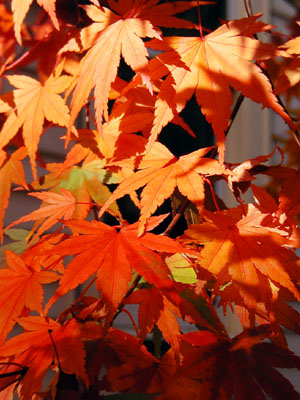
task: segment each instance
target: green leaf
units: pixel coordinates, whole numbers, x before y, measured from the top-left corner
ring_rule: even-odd
[[[9,237],[13,242],[7,244],[0,247],[0,267],[5,265],[6,264],[5,251],[6,249],[11,251],[17,254],[22,254],[25,250],[28,244],[27,240],[26,239],[30,233],[30,231],[23,229],[12,228],[5,231],[5,235]]]
[[[188,284],[192,284],[196,283],[197,279],[197,276],[195,271],[188,260],[187,260],[182,254],[178,253],[166,258],[166,262],[170,270],[175,281],[178,282]]]
[[[58,177],[54,168],[54,172],[45,176],[43,184],[35,188],[38,189],[44,189],[55,188],[57,189],[62,188],[70,190],[78,203],[76,206],[76,211],[73,218],[85,219],[90,209],[89,203],[93,201],[102,206],[112,194],[106,185],[119,183],[122,179],[120,176],[105,169],[103,160],[98,160],[82,165],[84,166],[74,166],[63,171]],[[122,219],[121,215],[116,202],[110,206],[109,210],[112,214]]]

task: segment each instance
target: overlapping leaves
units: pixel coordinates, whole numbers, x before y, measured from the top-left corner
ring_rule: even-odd
[[[294,122],[275,96],[298,82],[299,37],[279,48],[257,39],[256,33],[270,31],[271,27],[257,20],[258,16],[227,22],[204,36],[199,17],[199,36],[164,36],[164,27],[198,29],[198,25],[184,19],[181,12],[212,2],[194,1],[91,0],[92,4],[77,8],[77,26],[70,26],[61,16],[62,0],[36,0],[46,13],[27,30],[24,20],[33,0],[11,0],[12,12],[5,6],[0,17],[0,50],[2,61],[1,73],[15,89],[0,98],[1,125],[0,138],[0,233],[12,186],[33,191],[29,194],[43,201],[41,207],[11,223],[35,222],[33,239],[27,244],[24,231],[20,231],[22,242],[18,244],[18,232],[8,231],[12,243],[5,246],[6,266],[0,270],[0,384],[1,395],[11,400],[13,383],[19,383],[18,393],[23,400],[64,396],[63,378],[71,375],[77,386],[76,396],[107,398],[177,400],[249,398],[299,399],[299,395],[276,368],[299,368],[299,358],[288,350],[283,327],[299,334],[299,314],[288,302],[299,300],[300,263],[295,251],[300,241],[295,217],[299,214],[299,168],[261,165],[274,154],[256,157],[229,169],[234,164],[224,163],[225,137],[232,114],[232,88],[277,113],[295,131]],[[215,152],[210,146],[176,158],[167,147],[156,140],[169,121],[179,125],[195,138],[203,132],[193,132],[180,114],[193,94],[217,138],[219,161],[208,157]],[[164,220],[165,215],[152,216],[174,191],[178,189],[177,203],[186,198],[165,233],[174,226],[188,201],[193,203],[194,215],[186,219],[187,225],[195,217],[198,222],[190,226],[182,238],[170,239],[164,234],[148,233]],[[50,125],[61,127],[70,149],[62,162],[43,162],[38,152],[40,138]],[[243,332],[231,340],[213,306],[216,295],[224,307],[232,305],[243,325]],[[95,281],[97,297],[84,293],[54,321],[46,316],[55,302],[83,283],[89,289]],[[294,58],[278,81],[275,94],[262,62],[283,55]],[[231,210],[214,195],[212,182],[225,179],[241,206]],[[260,171],[281,182],[277,197],[250,183]],[[140,211],[140,221],[130,224],[124,221],[124,209],[115,202],[128,194]],[[35,62],[47,64],[44,51],[50,51],[47,68],[39,68],[43,82],[16,72],[17,68]],[[136,330],[136,337],[112,327],[121,311],[127,312]],[[59,280],[55,292],[44,308],[44,285]],[[26,41],[27,49],[14,61],[16,42],[12,43],[13,25],[18,44]],[[28,155],[35,182],[26,183],[23,162]],[[49,390],[41,394],[45,374],[50,369],[56,374]],[[242,195],[251,187],[257,205],[243,204]],[[74,124],[78,116],[86,112],[86,129],[75,130]],[[151,334],[156,356],[149,354],[142,342]],[[17,323],[25,332],[7,340],[7,336]],[[156,338],[167,341],[170,349],[163,355]],[[130,315],[129,304],[138,304],[137,318]],[[59,221],[62,231],[46,234]],[[98,219],[108,210],[110,225]],[[47,170],[38,178],[37,162]],[[128,78],[120,78],[125,61]],[[204,189],[205,183],[210,186],[210,200]],[[94,102],[95,118],[90,107],[89,102]],[[112,195],[110,185],[118,185]],[[159,53],[149,61],[153,50]],[[186,326],[194,332],[183,333]]]

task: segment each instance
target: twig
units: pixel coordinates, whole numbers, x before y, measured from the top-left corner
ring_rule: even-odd
[[[199,30],[200,36],[202,40],[204,39],[202,26],[201,17],[200,8],[200,4],[199,0],[197,0],[197,6],[198,18]]]
[[[135,322],[130,312],[124,308],[123,307],[122,312],[125,312],[128,316],[130,319],[135,331],[137,336],[139,336],[139,333]]]
[[[141,279],[141,275],[137,275],[132,284],[130,288],[125,295],[122,300],[114,316],[111,321],[110,325],[112,326],[112,325],[114,321],[123,309],[125,305],[124,303],[125,301],[135,289]]]
[[[185,199],[185,200],[181,205],[177,211],[175,215],[170,223],[166,229],[162,234],[163,235],[168,236],[174,227],[177,223],[187,207],[190,203],[191,202],[187,199]]]
[[[234,105],[229,122],[228,121],[228,126],[224,134],[226,138],[228,134],[236,117],[239,110],[242,104],[245,97],[242,93],[240,93]],[[214,158],[215,158],[217,154],[217,150],[215,147],[212,151],[207,154],[207,157]]]
[[[300,136],[298,131],[297,130],[296,125],[294,130],[291,126],[289,126],[292,132],[292,134],[295,140],[299,147],[300,147]],[[287,115],[289,116],[292,121],[294,121],[294,120],[291,116],[286,108],[286,107],[279,96],[280,95],[276,95],[277,100],[278,102],[284,110]],[[263,71],[270,81],[273,87],[272,81],[271,81],[267,72],[268,71]]]
[[[48,331],[51,341],[53,345],[54,350],[57,360],[59,371],[62,372],[62,370],[58,354],[56,346],[52,336],[52,329],[48,329]]]
[[[85,288],[80,295],[73,304],[72,307],[73,307],[78,304],[86,293],[96,280],[96,278],[95,276]]]
[[[245,9],[248,17],[254,16],[253,15],[253,11],[252,7],[251,0],[244,0]]]
[[[209,185],[211,192],[212,198],[217,211],[220,212],[221,212],[215,196],[215,195],[212,185],[211,181],[207,178],[206,177],[205,182]]]

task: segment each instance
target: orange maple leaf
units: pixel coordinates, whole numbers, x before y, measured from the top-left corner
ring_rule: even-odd
[[[164,27],[192,29],[198,29],[198,25],[190,21],[174,16],[175,14],[179,14],[192,8],[197,6],[214,4],[214,1],[198,1],[196,0],[187,2],[183,1],[174,1],[163,4],[158,4],[160,0],[152,0],[145,2],[137,2],[134,0],[120,1],[110,0],[109,5],[120,15],[129,15],[150,21],[155,27]]]
[[[268,161],[273,155],[276,149],[276,146],[271,153],[267,155],[262,155],[245,161],[234,167],[231,172],[227,171],[226,172],[225,178],[231,191],[232,191],[236,198],[239,198],[240,194],[246,192],[250,186],[252,180],[256,179],[253,175],[260,172],[259,167],[263,167],[262,163]],[[230,167],[230,163],[226,163]]]
[[[226,288],[226,294],[234,303],[236,298],[241,297],[250,314],[250,324],[254,322],[255,311],[259,302],[263,302],[267,310],[273,310],[270,301],[270,283],[286,288],[296,299],[300,300],[300,293],[298,289],[298,284],[300,277],[299,265],[297,264],[298,258],[293,251],[286,248],[299,246],[299,238],[294,241],[288,238],[286,232],[282,231],[282,235],[270,227],[261,225],[262,221],[268,214],[263,214],[249,207],[248,215],[242,216],[240,208],[216,213],[205,212],[206,222],[199,224],[193,225],[185,232],[184,243],[205,244],[200,254],[199,263],[201,267],[207,269],[217,277],[216,287],[221,287],[230,283]],[[222,290],[219,294],[222,298]]]
[[[274,94],[279,94],[284,93],[286,96],[289,101],[292,93],[289,89],[297,86],[295,85],[299,85],[300,79],[300,75],[299,71],[300,67],[300,58],[298,57],[297,57],[284,66],[281,71],[276,85],[274,89]]]
[[[7,5],[0,3],[0,34],[1,38],[0,51],[1,60],[0,67],[4,64],[5,65],[7,61],[11,61],[13,59],[16,45],[15,40],[14,29],[13,18],[12,14],[8,9]]]
[[[3,221],[6,208],[8,207],[9,199],[11,192],[11,186],[13,182],[18,185],[22,185],[26,189],[28,189],[25,179],[25,174],[23,166],[21,161],[27,156],[27,150],[23,147],[21,147],[13,153],[5,162],[0,169],[0,196],[1,200],[0,205],[0,238],[3,242]]]
[[[78,144],[73,146],[68,154],[64,163],[56,163],[48,164],[47,168],[50,173],[45,175],[41,185],[39,182],[34,182],[33,187],[36,189],[47,189],[51,188],[52,191],[57,191],[63,188],[71,192],[75,200],[75,211],[72,218],[77,219],[85,219],[87,216],[92,206],[91,200],[102,206],[110,196],[111,192],[106,185],[120,183],[121,177],[115,173],[108,171],[105,167],[105,161],[98,157],[88,149]],[[113,203],[108,211],[122,220],[122,217],[116,203]],[[73,165],[83,160],[81,166]]]
[[[20,45],[22,44],[21,33],[21,27],[27,13],[33,0],[12,0],[11,7],[12,7],[14,23],[15,34],[17,41]],[[37,0],[37,3],[44,8],[44,9],[49,15],[53,24],[58,31],[59,29],[59,24],[56,16],[55,7],[56,0]]]
[[[300,211],[299,200],[300,202],[300,169],[296,169],[285,167],[278,167],[269,167],[264,173],[277,179],[282,181],[282,186],[279,195],[279,204],[277,212],[278,217],[283,219],[288,215],[297,215]]]
[[[178,352],[179,350],[179,343],[180,327],[177,319],[175,315],[181,316],[179,309],[174,305],[164,296],[160,292],[158,288],[154,287],[149,289],[140,289],[131,294],[126,301],[126,304],[133,304],[140,303],[138,318],[140,330],[140,337],[143,342],[147,334],[151,332],[155,323],[162,333],[165,340],[170,343],[173,349]]]
[[[48,368],[54,363],[60,368],[62,372],[69,374],[74,374],[82,379],[86,386],[90,384],[85,369],[85,349],[82,339],[100,339],[103,333],[103,328],[93,322],[81,323],[74,319],[68,321],[63,325],[49,318],[44,318],[37,316],[17,318],[17,323],[24,328],[25,332],[9,340],[1,346],[1,356],[8,357],[14,356],[14,362],[29,368],[20,384],[21,399],[30,400],[37,397],[34,393],[41,391],[43,380]]]
[[[113,193],[110,198],[101,209],[99,216],[103,215],[108,206],[115,200],[140,188],[146,185],[141,194],[141,212],[139,234],[143,232],[148,219],[163,202],[166,198],[170,197],[177,185],[180,192],[196,205],[199,210],[203,207],[204,197],[204,179],[206,175],[214,175],[221,174],[226,170],[215,160],[203,157],[211,148],[204,148],[178,158],[173,155],[165,146],[160,143],[155,143],[149,153],[145,155],[139,165],[139,171],[138,171],[124,180]],[[126,160],[122,163],[115,163],[118,165],[126,165]]]
[[[211,4],[211,2],[202,1],[184,2],[174,2],[174,4],[160,5],[157,0],[148,2],[137,2],[133,0],[122,0],[122,2],[110,1],[109,5],[112,10],[105,7],[99,8],[92,5],[83,7],[89,17],[94,23],[87,28],[83,28],[80,37],[83,49],[89,49],[82,61],[80,75],[73,96],[71,104],[71,116],[69,128],[71,128],[78,114],[88,98],[90,92],[94,88],[96,119],[98,129],[102,132],[102,123],[103,115],[108,121],[107,103],[111,86],[116,77],[121,55],[134,72],[140,73],[149,90],[153,91],[150,85],[147,69],[148,61],[148,52],[142,39],[147,37],[160,39],[160,30],[155,25],[168,26],[174,22],[173,26],[193,28],[194,24],[179,18],[170,18],[173,13],[178,13],[201,4]],[[60,51],[81,51],[73,39]]]
[[[58,95],[67,89],[73,78],[65,75],[57,78],[51,75],[44,84],[28,76],[20,75],[7,76],[8,81],[17,88],[13,92],[17,113],[12,112],[5,122],[0,133],[0,149],[7,145],[16,134],[23,124],[23,137],[31,163],[34,178],[36,179],[37,175],[35,158],[40,136],[42,136],[44,120],[47,119],[48,121],[61,126],[67,126],[69,119],[69,110],[63,99]]]
[[[154,123],[148,145],[148,150],[152,146],[161,130],[175,115],[181,111],[194,92],[198,103],[207,120],[211,124],[217,138],[220,160],[224,161],[225,139],[224,133],[227,128],[231,113],[232,95],[229,85],[254,101],[262,104],[262,106],[271,108],[283,118],[294,129],[294,124],[277,100],[273,93],[271,83],[258,66],[251,60],[265,60],[277,54],[276,48],[272,45],[263,43],[248,36],[250,31],[252,35],[263,29],[263,25],[256,21],[258,15],[252,17],[227,22],[217,29],[203,38],[199,37],[167,37],[162,41],[153,40],[148,43],[148,47],[166,52],[157,56],[150,64],[150,75],[152,79],[158,79],[168,74],[167,78],[162,82],[156,103]]]
[[[19,383],[27,372],[28,368],[17,363],[13,363],[8,361],[6,362],[0,362],[0,384],[1,400],[9,400],[13,398],[15,390]]]
[[[119,9],[126,10],[125,15],[117,15],[112,11],[104,7],[103,10],[92,5],[84,7],[88,15],[94,22],[90,27],[84,29],[82,33],[83,38],[89,37],[89,43],[93,45],[82,60],[80,75],[71,102],[71,116],[69,126],[69,131],[72,126],[79,112],[87,100],[91,90],[95,87],[94,93],[95,99],[96,118],[98,129],[102,131],[102,121],[103,113],[107,121],[108,118],[107,107],[108,97],[111,85],[116,77],[121,55],[123,56],[125,61],[134,71],[138,72],[145,73],[148,62],[148,53],[142,38],[147,37],[153,38],[154,37],[161,38],[153,27],[149,20],[145,20],[135,17],[135,14],[129,15],[133,4],[131,0],[124,0],[121,7],[116,3],[112,3]],[[94,42],[90,43],[92,37]]]
[[[70,191],[62,188],[60,188],[61,194],[52,192],[42,192],[28,193],[28,195],[35,197],[43,201],[44,203],[40,208],[34,211],[29,214],[22,217],[10,224],[6,229],[9,229],[17,224],[35,220],[43,220],[43,222],[38,222],[40,225],[33,237],[30,239],[33,241],[39,236],[54,225],[61,219],[68,220],[73,216],[75,209],[75,199]],[[44,204],[48,202],[48,205]],[[34,230],[33,227],[32,234]]]
[[[150,283],[154,283],[158,286],[171,283],[168,267],[155,251],[171,253],[182,252],[190,252],[171,238],[145,233],[142,237],[138,237],[138,223],[130,225],[112,227],[97,221],[68,221],[64,224],[74,231],[74,236],[63,241],[51,250],[43,252],[46,254],[77,255],[67,267],[60,281],[60,285],[55,294],[49,301],[46,307],[47,311],[57,299],[87,280],[92,275],[97,272],[97,279],[96,284],[101,293],[102,298],[106,300],[110,310],[116,309],[129,288],[128,285],[132,277],[132,268]],[[147,229],[152,229],[163,220],[165,216],[151,218]]]
[[[25,306],[42,314],[43,290],[42,284],[50,283],[56,281],[59,277],[57,273],[52,271],[41,270],[40,265],[36,262],[31,263],[30,265],[26,264],[22,258],[10,251],[6,250],[6,257],[7,267],[0,270],[0,306],[1,310],[0,321],[0,343],[2,343],[15,324],[16,318],[20,316]]]

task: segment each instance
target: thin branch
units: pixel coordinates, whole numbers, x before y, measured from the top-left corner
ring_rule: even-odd
[[[199,28],[200,36],[202,40],[204,39],[202,25],[201,17],[200,8],[200,4],[199,0],[197,0],[197,4],[198,20]]]
[[[57,360],[59,371],[62,372],[61,364],[60,363],[58,354],[56,346],[52,336],[52,330],[50,329],[48,329],[48,331],[51,341],[53,345],[54,350]]]
[[[296,126],[295,125],[295,129],[293,129],[289,126],[292,132],[294,139],[300,148],[300,136],[298,131],[297,130]],[[296,121],[295,120],[289,113],[286,107],[279,96],[280,95],[276,95],[276,96],[278,102],[284,110],[287,115],[289,116],[292,121]],[[270,81],[273,88],[273,85],[271,81],[267,72],[265,71],[263,71]]]
[[[130,312],[124,308],[122,308],[122,312],[126,313],[130,319],[136,333],[137,337],[139,336],[139,333],[135,322]]]
[[[244,0],[245,9],[248,17],[254,16],[253,15],[253,11],[252,7],[251,0]]]
[[[215,196],[215,195],[212,185],[211,181],[207,178],[206,177],[205,182],[209,185],[211,192],[212,198],[217,211],[220,212],[221,212]]]
[[[183,213],[190,203],[191,202],[187,199],[186,199],[179,208],[174,217],[167,228],[166,229],[162,234],[168,236],[178,222]],[[242,104],[245,97],[242,93],[240,93],[234,105],[229,122],[228,121],[228,126],[225,132],[225,137],[227,136],[230,130],[239,110]],[[207,155],[207,157],[211,158],[215,158],[217,154],[217,148],[212,149]]]
[[[86,129],[90,129],[90,125],[89,116],[90,112],[89,108],[90,102],[88,102],[85,106],[85,127]]]
[[[86,293],[96,280],[96,278],[95,276],[85,288],[80,295],[76,300],[74,304],[72,305],[73,307],[80,302],[83,297]]]
[[[177,223],[190,203],[191,202],[187,199],[185,199],[185,200],[181,205],[177,211],[175,215],[170,223],[166,229],[162,234],[162,235],[169,236],[170,233]]]
[[[242,93],[240,93],[234,105],[229,122],[228,121],[228,126],[224,134],[226,138],[228,134],[236,117],[239,110],[242,104],[245,97]],[[212,151],[207,154],[207,156],[211,158],[215,158],[217,154],[217,150],[215,147]]]
[[[0,363],[1,367],[3,365],[12,366],[10,365],[16,366],[20,368],[19,370],[11,371],[13,372],[0,373],[0,378],[4,378],[13,376],[18,375],[24,376],[28,369],[28,367],[27,366],[23,366],[17,363],[13,362],[2,362]],[[18,381],[21,378],[17,378]]]
[[[136,288],[138,284],[142,277],[140,276],[142,275],[137,275],[132,284],[130,288],[124,296],[113,318],[110,324],[112,327],[112,325],[114,321],[123,309],[125,305],[124,303],[125,301]]]

